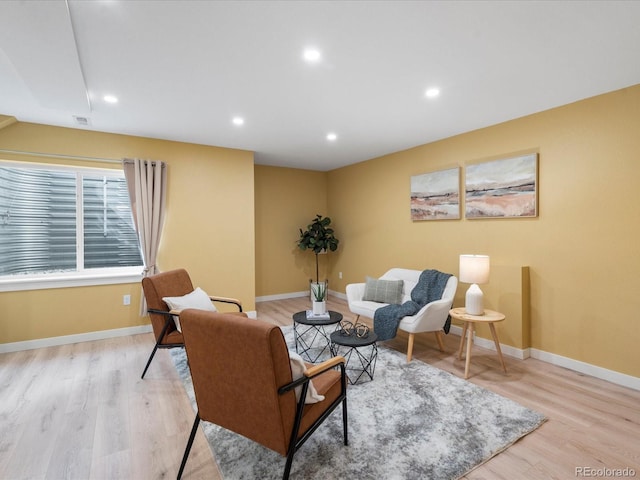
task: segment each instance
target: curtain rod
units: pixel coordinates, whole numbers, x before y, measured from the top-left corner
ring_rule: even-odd
[[[153,165],[160,165],[162,169],[166,167],[166,163],[162,161],[150,160],[142,159],[145,164],[150,162]],[[122,160],[124,164],[134,164],[134,159],[130,158],[126,158]]]
[[[53,158],[76,160],[85,161],[91,161],[107,163],[113,163],[122,164],[122,160],[113,159],[96,157],[88,157],[68,155],[57,154],[53,154],[38,152],[33,152],[13,150],[0,149],[0,153],[24,155]]]

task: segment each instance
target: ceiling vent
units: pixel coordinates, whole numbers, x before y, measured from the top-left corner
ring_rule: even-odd
[[[90,126],[91,123],[89,118],[87,117],[74,115],[73,118],[76,124],[80,126]]]

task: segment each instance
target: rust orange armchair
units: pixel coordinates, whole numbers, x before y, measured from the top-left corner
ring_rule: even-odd
[[[179,316],[180,312],[176,310],[172,310],[163,299],[169,297],[182,297],[195,291],[189,275],[185,269],[176,269],[143,278],[142,285],[156,342],[142,374],[143,379],[157,350],[184,346],[183,334],[178,330],[173,316]],[[242,306],[239,300],[233,298],[209,296],[209,301],[214,302],[219,302],[235,304],[242,315],[246,316],[242,311]]]
[[[181,319],[187,357],[191,373],[197,406],[197,412],[178,475],[181,478],[200,420],[213,423],[246,437],[286,457],[283,479],[288,479],[294,455],[316,429],[338,406],[342,405],[343,435],[344,446],[348,444],[347,421],[347,387],[343,356],[334,357],[318,365],[308,365],[300,378],[294,380],[288,349],[280,327],[267,322],[220,313],[189,309],[182,312]],[[325,397],[314,403],[304,403],[311,381],[318,395]],[[301,387],[297,401],[295,389]]]

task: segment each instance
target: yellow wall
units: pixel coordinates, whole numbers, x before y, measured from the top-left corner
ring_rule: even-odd
[[[308,282],[310,278],[315,279],[315,255],[309,251],[301,251],[296,244],[299,237],[299,228],[305,230],[307,225],[314,219],[316,214],[327,215],[326,194],[327,190],[326,173],[295,169],[263,166],[255,166],[256,256],[256,295],[260,297],[308,290]],[[321,255],[319,259],[320,278],[327,278],[330,255]]]
[[[183,267],[189,271],[194,284],[213,294],[236,297],[242,300],[245,310],[255,310],[255,284],[254,177],[252,152],[129,136],[93,132],[9,121],[0,115],[0,145],[0,149],[25,151],[64,155],[118,159],[128,157],[162,160],[168,163],[167,215],[157,263],[161,270]],[[149,319],[139,317],[140,286],[132,284],[54,289],[0,293],[0,344],[147,324]],[[29,157],[0,153],[2,159],[85,165],[106,168],[120,168],[115,164]],[[131,307],[122,306],[123,294],[131,294]]]
[[[640,85],[533,115],[328,172],[328,210],[340,230],[340,254],[331,257],[333,264],[331,280],[334,289],[344,291],[345,284],[362,281],[366,275],[379,275],[392,266],[415,268],[435,268],[458,275],[458,256],[463,253],[489,254],[495,272],[529,266],[530,297],[530,316],[520,321],[531,323],[530,333],[513,331],[503,339],[513,346],[530,343],[531,347],[631,375],[640,377],[640,323],[638,319],[640,308],[640,189],[637,182],[640,177]],[[409,188],[412,175],[528,151],[539,152],[539,217],[530,219],[490,219],[411,222],[409,211]],[[497,310],[507,305],[492,283],[487,286],[486,307]],[[467,284],[460,284],[455,304],[462,305]],[[337,272],[343,272],[343,280],[338,279]]]

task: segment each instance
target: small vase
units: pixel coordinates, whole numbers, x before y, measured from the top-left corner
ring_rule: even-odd
[[[326,302],[324,301],[318,302],[314,301],[312,302],[313,314],[316,315],[322,315],[326,313]]]

